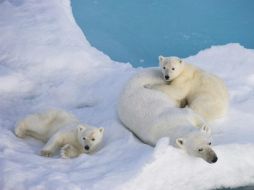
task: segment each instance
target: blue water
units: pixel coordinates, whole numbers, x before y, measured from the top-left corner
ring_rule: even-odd
[[[254,0],[162,0],[72,0],[73,13],[75,18],[88,40],[93,46],[102,51],[113,59],[122,62],[129,62],[135,66],[141,66],[145,67],[158,65],[158,55],[175,55],[181,57],[186,57],[195,54],[201,50],[216,45],[220,45],[235,42],[239,43],[248,48],[254,49]],[[223,188],[220,190],[254,190],[254,186],[247,186],[236,188]]]
[[[216,45],[220,45],[233,42],[237,42],[248,48],[254,48],[254,0],[248,0],[176,0],[119,0],[72,0],[73,13],[76,20],[91,44],[115,60],[123,62],[129,62],[135,66],[154,66],[158,64],[158,55],[175,55],[181,57],[185,57],[195,54],[201,50]]]

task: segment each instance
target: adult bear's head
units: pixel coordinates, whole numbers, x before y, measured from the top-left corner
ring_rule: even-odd
[[[200,130],[200,131],[190,133],[185,137],[181,138],[177,138],[176,141],[177,146],[184,150],[190,155],[203,158],[203,159],[209,163],[215,163],[218,159],[217,155],[211,147],[210,135],[211,133],[210,128],[206,126],[203,126]]]

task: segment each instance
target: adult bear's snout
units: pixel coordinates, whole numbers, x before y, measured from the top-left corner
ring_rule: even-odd
[[[217,162],[218,159],[216,155],[212,160],[211,162],[213,163]]]

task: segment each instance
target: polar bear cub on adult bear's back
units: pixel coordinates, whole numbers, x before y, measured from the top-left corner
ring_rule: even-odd
[[[159,56],[160,67],[163,75],[163,78],[166,83],[158,84],[145,85],[145,87],[158,90],[163,92],[167,94],[170,98],[178,102],[179,107],[189,106],[192,110],[204,118],[208,122],[212,121],[225,115],[227,111],[229,99],[227,88],[222,80],[216,76],[206,72],[198,68],[193,65],[186,63],[178,57],[167,57]]]
[[[92,127],[84,124],[80,124],[78,119],[73,115],[64,111],[60,110],[51,110],[44,113],[29,115],[22,120],[17,125],[15,129],[15,133],[18,137],[23,138],[27,136],[31,136],[37,139],[41,140],[47,144],[42,148],[41,153],[42,156],[51,157],[57,150],[57,149],[61,148],[60,152],[62,158],[69,158],[76,157],[83,153],[91,153],[95,151],[97,147],[101,144],[103,137],[104,129]]]

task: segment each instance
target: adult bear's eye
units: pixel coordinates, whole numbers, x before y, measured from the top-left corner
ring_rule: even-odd
[[[209,142],[208,145],[211,145],[213,143]]]
[[[200,152],[203,151],[203,148],[201,148],[197,150]]]
[[[93,141],[95,141],[95,138],[90,139]]]
[[[172,68],[172,70],[175,70],[175,68]]]
[[[163,69],[166,69],[166,67],[163,67]]]
[[[85,136],[84,138],[83,136],[83,140],[86,140]]]

